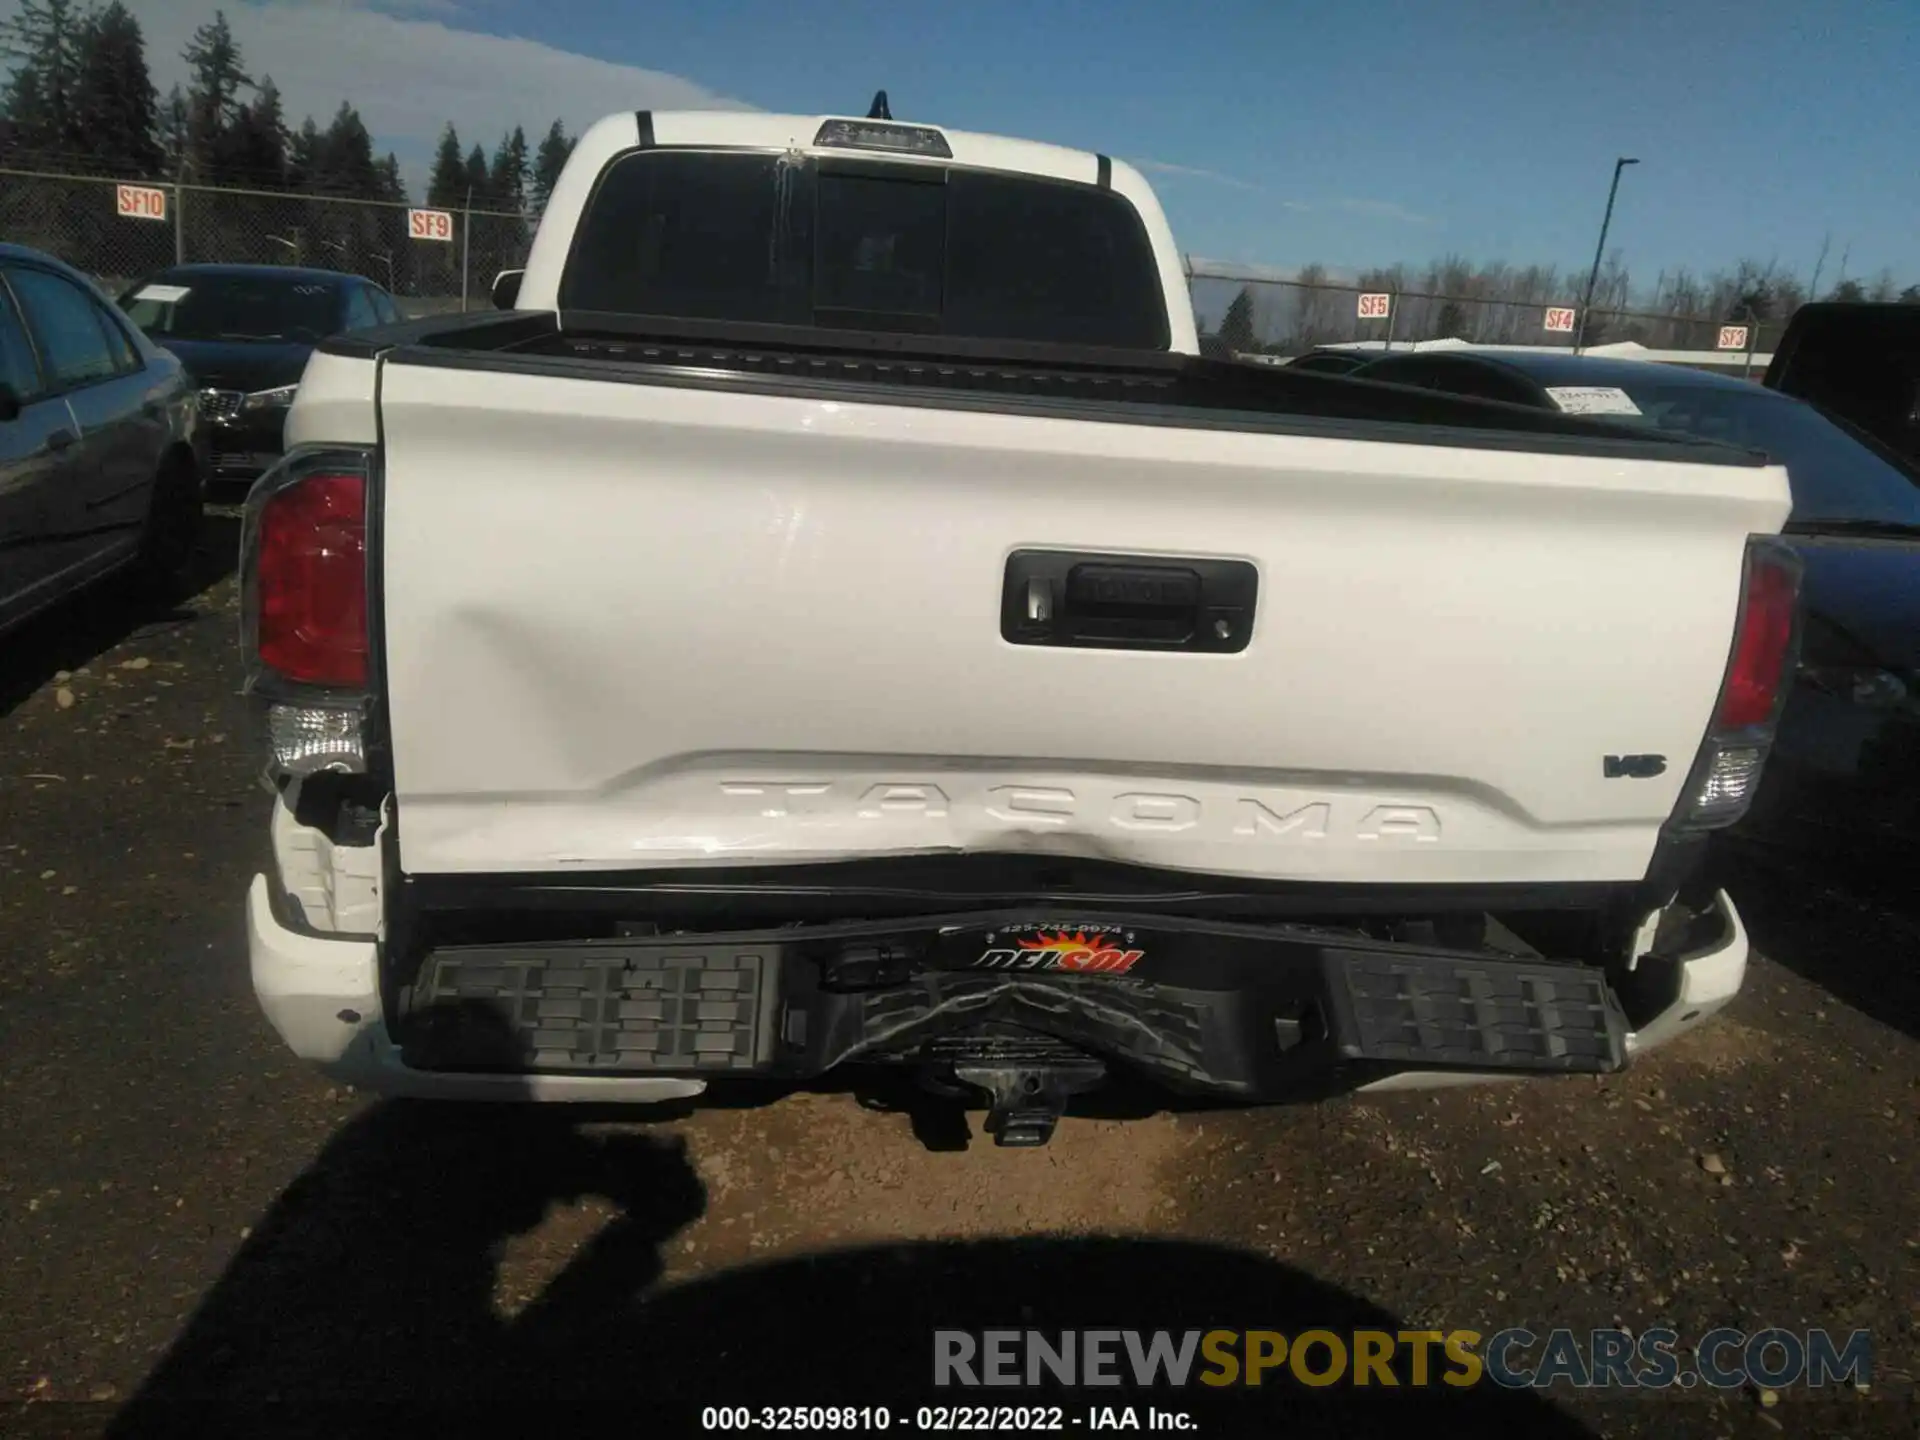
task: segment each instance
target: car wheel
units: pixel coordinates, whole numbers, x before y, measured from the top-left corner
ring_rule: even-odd
[[[136,562],[137,579],[146,587],[169,598],[177,596],[190,580],[199,551],[204,521],[204,496],[198,469],[192,460],[175,451],[164,464],[156,480]]]

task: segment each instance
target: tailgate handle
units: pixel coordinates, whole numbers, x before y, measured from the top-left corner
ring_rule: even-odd
[[[1079,564],[1068,572],[1061,612],[1061,622],[1080,635],[1174,643],[1188,639],[1197,625],[1201,591],[1199,576],[1189,568],[1169,566],[1134,566],[1103,564]]]
[[[1002,637],[1014,644],[1081,647],[1232,652],[1245,648],[1249,638],[1257,571],[1242,561],[1097,555],[1076,552],[1022,550],[1008,558],[1002,597]]]

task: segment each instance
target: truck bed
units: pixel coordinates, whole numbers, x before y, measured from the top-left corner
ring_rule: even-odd
[[[596,875],[956,854],[1055,857],[1269,881],[1436,885],[1634,881],[1644,876],[1708,723],[1733,632],[1747,535],[1778,530],[1788,509],[1784,474],[1741,452],[1493,403],[1210,359],[874,336],[741,333],[746,327],[544,315],[489,317],[375,339],[383,450],[375,565],[403,869],[412,875]],[[1252,576],[1251,632],[1216,650],[1033,644],[1008,639],[1009,566],[1032,554],[1170,569],[1224,565]],[[1665,757],[1658,774],[1620,777],[1604,761],[1618,755]]]
[[[875,332],[858,332],[626,315],[541,312],[434,319],[331,340],[324,348],[330,354],[370,359],[383,354],[398,363],[487,371],[897,403],[934,403],[945,409],[988,409],[1200,428],[1222,428],[1581,454],[1612,454],[1758,467],[1764,457],[1682,434],[1628,428],[1605,420],[1256,363],[1201,356]]]

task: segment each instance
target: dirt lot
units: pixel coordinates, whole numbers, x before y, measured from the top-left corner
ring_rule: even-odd
[[[1919,1327],[1920,920],[1806,877],[1742,868],[1736,891],[1763,954],[1731,1016],[1625,1074],[1254,1111],[1166,1110],[1125,1095],[1067,1120],[1047,1150],[1001,1150],[956,1133],[952,1119],[845,1090],[735,1096],[642,1123],[611,1115],[383,1105],[334,1089],[287,1058],[254,1007],[246,976],[240,899],[264,848],[265,797],[252,778],[238,687],[233,582],[225,578],[180,612],[144,616],[105,596],[64,611],[0,647],[0,1112],[6,1115],[0,1213],[0,1429],[143,1433],[184,1414],[206,1433],[346,1433],[406,1402],[485,1405],[489,1417],[611,1398],[635,1434],[697,1433],[701,1407],[740,1402],[892,1405],[898,1431],[932,1393],[928,1339],[935,1328],[1553,1329],[1869,1328],[1876,1339],[1872,1389],[1578,1394],[1283,1386],[1156,1398],[1214,1434],[1461,1433],[1507,1422],[1524,1434],[1914,1435]],[[1099,1418],[1077,1405],[1066,1429]]]

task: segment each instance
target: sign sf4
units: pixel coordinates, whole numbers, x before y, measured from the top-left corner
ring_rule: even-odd
[[[1075,930],[1037,930],[1031,936],[1011,933],[988,935],[989,947],[972,963],[971,968],[1010,971],[1057,971],[1111,975],[1129,973],[1144,956],[1142,949],[1126,948],[1133,938]]]

